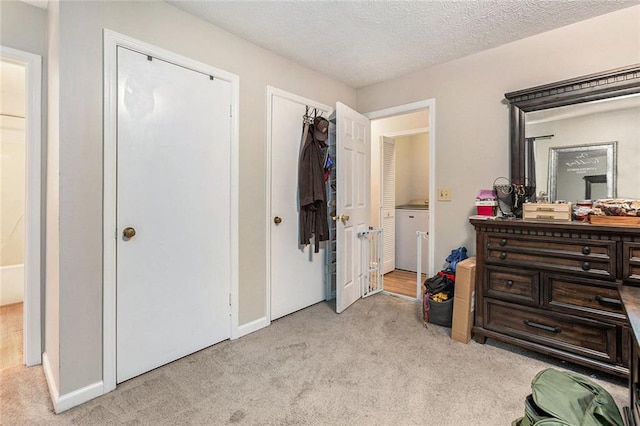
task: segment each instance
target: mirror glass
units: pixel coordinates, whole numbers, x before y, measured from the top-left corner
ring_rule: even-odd
[[[526,153],[534,156],[533,162],[527,161],[531,170],[527,170],[527,176],[535,175],[537,191],[545,191],[551,201],[562,200],[574,202],[581,200],[618,197],[623,198],[640,198],[640,94],[623,96],[528,112],[525,115],[525,144],[532,144]]]

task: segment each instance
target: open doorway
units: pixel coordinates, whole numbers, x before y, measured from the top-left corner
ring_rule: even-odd
[[[395,295],[416,300],[422,297],[422,283],[430,271],[429,258],[429,243],[430,212],[429,207],[431,182],[430,157],[432,150],[432,135],[430,129],[430,116],[432,106],[427,106],[392,115],[383,115],[384,111],[380,112],[380,118],[372,120],[372,186],[372,226],[383,229],[383,257],[384,290]]]
[[[0,45],[0,147],[0,267],[0,369],[24,365],[31,366],[41,363],[42,347],[40,300],[42,287],[41,274],[41,197],[42,193],[41,170],[41,56],[6,47]]]

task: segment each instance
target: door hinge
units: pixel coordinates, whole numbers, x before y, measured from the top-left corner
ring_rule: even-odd
[[[230,106],[230,117],[233,117],[233,111],[231,103]]]
[[[230,292],[229,295],[229,306],[232,306],[232,296]]]

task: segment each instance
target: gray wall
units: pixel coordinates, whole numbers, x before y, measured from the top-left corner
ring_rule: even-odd
[[[47,12],[40,8],[21,2],[13,0],[3,0],[0,4],[0,44],[10,47],[46,57],[47,55]]]
[[[369,112],[430,98],[435,98],[436,104],[435,132],[436,188],[447,187],[452,189],[452,202],[437,202],[430,208],[435,217],[435,258],[436,266],[446,258],[452,248],[464,245],[475,253],[475,235],[466,217],[474,213],[474,201],[479,189],[491,188],[496,177],[509,175],[509,121],[508,106],[504,100],[504,93],[640,62],[640,5],[535,36],[358,90],[358,111]]]
[[[617,142],[617,193],[620,198],[640,198],[640,174],[637,169],[640,162],[640,106],[632,109],[618,110],[560,120],[527,125],[526,130],[526,135],[544,135],[553,134],[554,138],[536,140],[536,180],[539,190],[547,190],[548,183],[549,148],[611,142]],[[584,195],[584,183],[580,178],[579,189],[576,194],[583,194],[572,199],[565,197],[568,201],[575,201]]]

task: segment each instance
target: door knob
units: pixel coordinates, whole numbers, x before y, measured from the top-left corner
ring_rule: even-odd
[[[346,223],[350,218],[350,216],[348,215],[335,215],[331,217],[333,218],[332,219],[337,222],[339,220],[340,220],[344,223]]]
[[[273,220],[276,225],[280,224],[282,221],[283,220],[279,217],[278,216],[274,217],[274,220]]]
[[[136,230],[132,227],[126,227],[123,231],[123,237],[128,240],[129,239],[130,239],[136,235]]]

